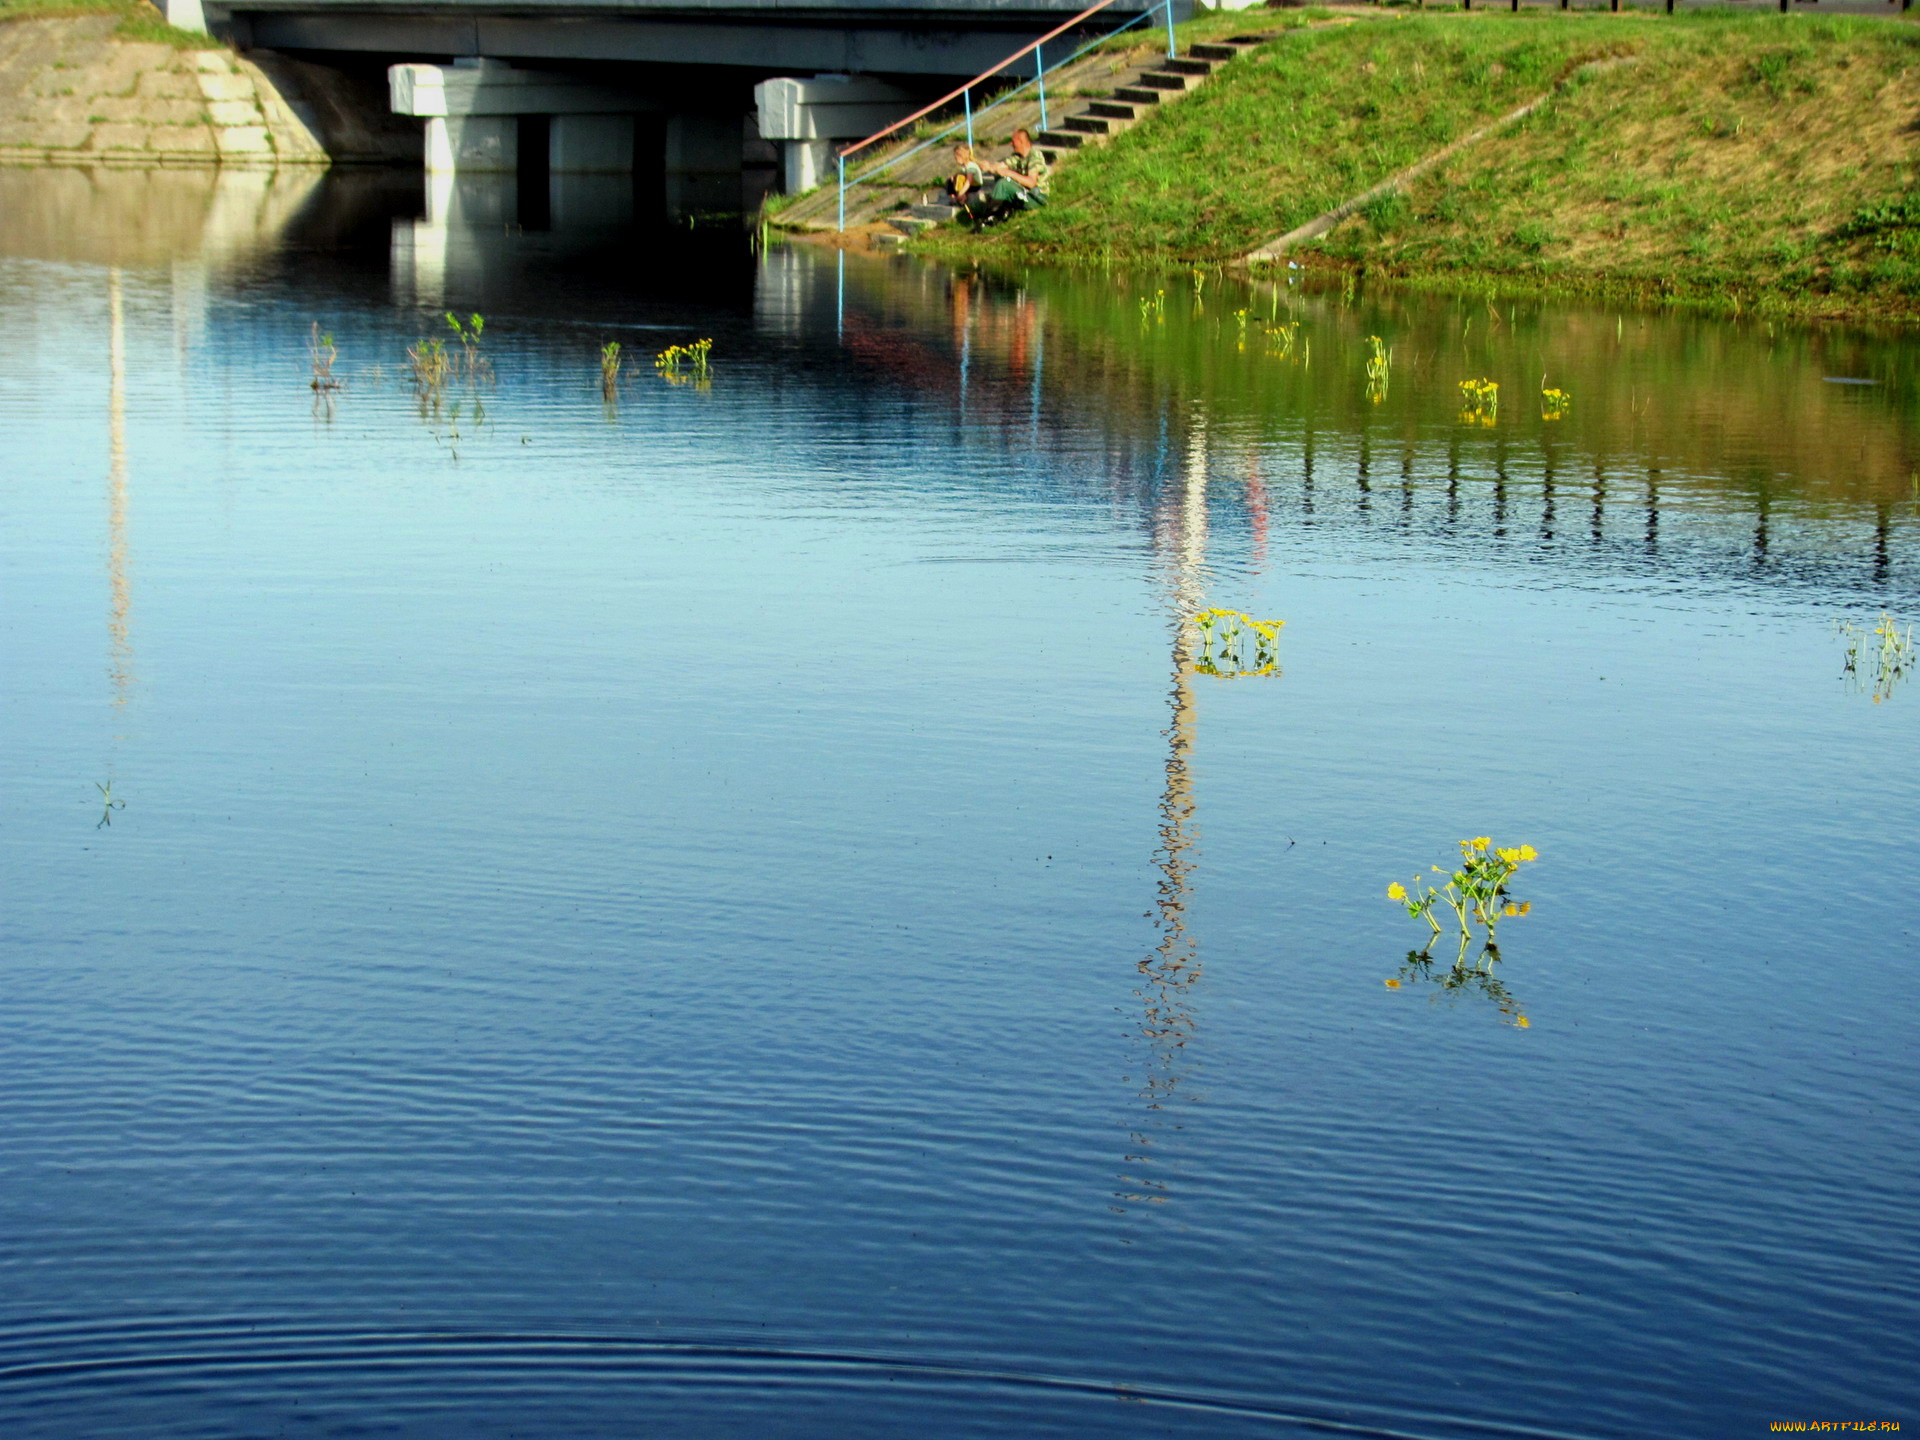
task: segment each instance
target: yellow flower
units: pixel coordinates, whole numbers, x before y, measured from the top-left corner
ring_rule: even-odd
[[[1518,905],[1510,902],[1504,907],[1504,914],[1509,917],[1519,915],[1521,912]]]
[[[1387,895],[1389,899],[1398,901],[1406,899],[1406,892],[1404,886],[1397,882],[1393,882],[1387,889]]]
[[[1520,851],[1510,848],[1501,848],[1496,851],[1497,858],[1510,865],[1518,865],[1521,861]]]
[[[1531,906],[1530,902],[1522,902],[1519,908],[1520,915],[1525,915],[1530,913]]]
[[[1518,850],[1519,859],[1523,862],[1530,862],[1538,859],[1538,853],[1531,845],[1522,845]]]
[[[1516,1025],[1520,1028],[1530,1028],[1530,1021],[1525,1015],[1516,1016]]]
[[[1395,989],[1401,988],[1401,982],[1396,978],[1389,978],[1383,982],[1386,988]]]
[[[1474,838],[1471,842],[1472,848],[1476,851],[1484,852],[1492,843],[1490,837],[1483,836]]]

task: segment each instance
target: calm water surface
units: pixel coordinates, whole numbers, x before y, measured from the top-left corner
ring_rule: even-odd
[[[1920,344],[1901,337],[1677,317],[1085,274],[996,277],[799,247],[753,256],[731,236],[426,224],[402,183],[0,174],[0,503],[5,999],[0,1018],[0,1431],[10,1437],[732,1437],[1745,1436],[1778,1419],[1920,1420],[1915,747],[1920,686],[1844,664],[1838,622],[1920,618]],[[1395,980],[1423,932],[1383,892],[1477,833],[1539,847],[1491,994]],[[1178,622],[1208,605],[1286,618],[1277,675],[1201,674]],[[448,307],[485,313],[485,375],[421,397],[403,356]],[[663,382],[651,354],[703,335],[715,341],[708,384]],[[1501,382],[1496,424],[1461,422],[1458,380]],[[313,324],[337,340],[337,394],[310,388]],[[1393,345],[1389,393],[1365,396],[1366,335]],[[603,397],[597,351],[614,339],[634,364]],[[1565,419],[1540,418],[1541,374],[1574,395]]]

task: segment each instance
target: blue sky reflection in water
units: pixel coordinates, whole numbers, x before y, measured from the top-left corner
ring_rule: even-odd
[[[19,241],[0,264],[7,984],[0,1072],[0,1429],[10,1436],[1724,1436],[1790,1418],[1916,1418],[1915,687],[1876,702],[1844,680],[1835,620],[1917,615],[1911,341],[1650,316],[1175,286],[1157,317],[1112,276],[968,277],[804,248],[745,258],[699,238],[646,277],[543,237],[461,248],[437,270],[325,195],[264,241],[220,253],[188,236],[126,256]],[[1385,987],[1421,936],[1383,891],[1474,833],[1539,847],[1499,973],[1528,1029],[1482,1000]],[[1286,619],[1279,676],[1221,681],[1183,666],[1174,617],[1212,604]],[[401,361],[444,304],[485,313],[493,382],[422,406]],[[711,386],[662,384],[647,357],[697,334],[716,339]],[[344,391],[316,399],[304,347],[313,321],[337,336]],[[1504,385],[1496,427],[1459,423],[1456,381],[1485,373]],[[1394,341],[1388,399],[1364,401],[1365,334]],[[638,362],[606,403],[596,357],[609,338]],[[1543,358],[1575,409],[1543,423],[1533,399]],[[1297,320],[1311,361],[1274,353]]]

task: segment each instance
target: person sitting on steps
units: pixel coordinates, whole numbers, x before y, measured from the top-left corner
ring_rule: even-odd
[[[982,167],[976,162],[972,148],[968,144],[959,143],[953,149],[954,170],[945,181],[943,187],[947,200],[971,215],[985,200],[984,186],[985,182]]]
[[[1011,141],[1013,154],[1007,161],[988,164],[984,170],[997,177],[987,195],[991,207],[985,215],[976,215],[977,223],[982,226],[1000,221],[1025,210],[1040,207],[1047,202],[1050,186],[1050,167],[1042,154],[1034,148],[1031,133],[1022,127],[1014,132]]]

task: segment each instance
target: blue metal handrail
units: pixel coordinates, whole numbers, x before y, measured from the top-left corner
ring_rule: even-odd
[[[1100,0],[1073,18],[1015,52],[954,91],[837,153],[839,196],[838,229],[846,230],[846,198],[850,188],[937,144],[964,126],[968,146],[973,145],[976,120],[1018,97],[1028,87],[1037,85],[1042,129],[1048,128],[1043,46],[1117,1]],[[963,101],[963,117],[911,148],[883,160],[850,179],[847,173],[847,158],[956,100]],[[1168,57],[1176,53],[1172,0],[1160,0],[1122,24],[1081,46],[1052,67],[1057,72],[1107,41],[1162,12],[1165,18]],[[973,110],[972,90],[1031,52],[1035,57],[1035,76],[1002,93],[979,111]]]

